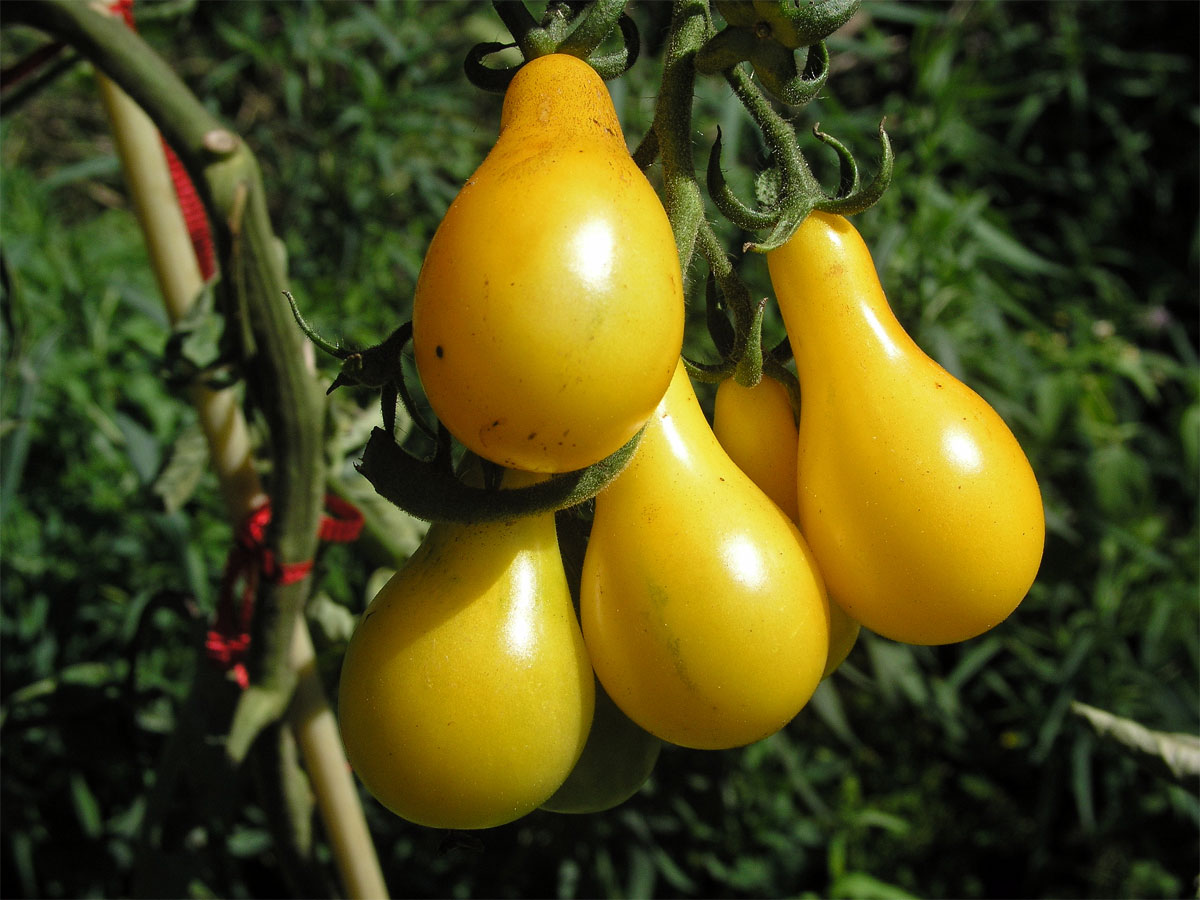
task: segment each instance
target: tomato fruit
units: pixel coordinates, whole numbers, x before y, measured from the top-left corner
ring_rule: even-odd
[[[799,524],[821,568],[829,593],[856,621],[887,638],[917,644],[942,644],[970,639],[1002,622],[1026,595],[1039,567],[1044,545],[1044,512],[1036,478],[1019,444],[998,414],[978,395],[927,356],[901,327],[888,305],[866,244],[844,217],[813,212],[785,245],[768,254],[769,271],[795,356],[802,394],[798,463]]]
[[[827,659],[829,610],[820,577],[796,526],[726,455],[710,429],[681,362],[628,467],[596,497],[594,521],[584,561],[580,597],[583,632],[596,674],[613,701],[638,725],[665,741],[698,749],[720,749],[751,743],[779,730],[804,706],[817,686]]]
[[[581,757],[567,779],[541,808],[553,812],[579,814],[601,812],[618,806],[636,793],[650,776],[661,751],[661,741],[632,722],[613,702],[601,685],[596,685],[595,711],[590,732]]]
[[[453,435],[478,455],[504,465],[542,473],[582,469],[617,450],[642,427],[668,386],[681,347],[684,317],[682,282],[673,232],[656,193],[630,157],[607,89],[591,67],[575,57],[555,54],[531,60],[520,69],[506,93],[498,142],[453,202],[428,248],[414,297],[413,340],[417,369],[432,408]]]
[[[713,432],[730,458],[795,522],[798,517],[796,475],[796,453],[798,434],[790,399],[784,385],[777,380],[764,375],[756,386],[746,388],[731,377],[718,384],[714,407]]]
[[[746,387],[729,377],[719,384],[714,407],[713,432],[734,463],[744,472],[795,522],[799,521],[796,475],[799,435],[787,389],[781,382],[764,375],[756,386]],[[828,677],[845,659],[857,641],[861,625],[848,616],[830,595],[830,643],[828,657],[822,678]]]
[[[435,524],[409,562],[381,589],[362,617],[345,655],[339,689],[339,722],[349,761],[370,792],[397,815],[425,826],[461,829],[487,828],[514,820],[537,808],[562,784],[581,754],[592,720],[594,680],[562,567],[552,513],[506,522],[470,526]],[[511,473],[513,484],[533,476]]]

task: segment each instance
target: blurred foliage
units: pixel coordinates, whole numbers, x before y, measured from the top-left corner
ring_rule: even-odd
[[[895,185],[876,208],[858,217],[894,306],[921,345],[995,404],[1025,445],[1046,494],[1049,535],[1041,578],[1011,621],[965,646],[913,648],[866,636],[841,671],[783,733],[743,750],[712,753],[667,749],[649,786],[621,809],[592,817],[537,815],[486,833],[433,832],[400,822],[368,799],[368,816],[395,896],[1175,897],[1197,894],[1197,783],[1173,778],[1071,713],[1075,700],[1164,732],[1197,733],[1200,702],[1198,277],[1196,4],[1048,4],[871,2],[831,43],[835,69],[825,94],[797,119],[801,139],[827,185],[837,164],[808,132],[816,120],[869,161],[881,116],[898,148]],[[168,332],[86,65],[3,116],[0,245],[4,263],[0,448],[0,711],[3,892],[14,896],[278,896],[286,889],[248,778],[219,784],[187,699],[229,534],[210,475],[181,510],[167,512],[153,485],[193,416],[161,378]],[[245,135],[259,156],[298,300],[316,326],[348,343],[371,343],[405,318],[423,251],[449,201],[494,140],[500,99],[470,90],[459,67],[469,45],[501,36],[496,16],[483,4],[377,3],[145,4],[142,31],[202,98]],[[314,616],[332,690],[346,630],[327,599],[359,612],[381,555],[334,547],[320,559],[322,600]],[[730,182],[746,198],[765,149],[721,80],[697,85],[698,162],[721,126]],[[635,3],[646,55],[628,76],[610,85],[632,146],[651,118],[665,7]],[[337,396],[330,450],[346,473],[374,416],[369,396]],[[35,34],[6,29],[0,42],[5,67],[41,41]],[[741,263],[755,293],[769,291],[761,257]],[[183,760],[179,789],[162,791],[164,760]],[[735,255],[745,235],[722,232]],[[144,853],[153,834],[165,851]]]

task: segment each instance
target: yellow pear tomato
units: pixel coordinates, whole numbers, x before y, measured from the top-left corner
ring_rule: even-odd
[[[917,644],[942,644],[970,639],[1002,622],[1026,595],[1038,571],[1044,544],[1044,513],[1038,485],[1027,458],[1003,420],[981,397],[927,356],[901,327],[888,305],[866,245],[851,224],[842,217],[814,211],[786,244],[768,254],[769,271],[795,355],[802,394],[798,464],[799,524],[816,557],[830,593],[856,621],[887,638]]]
[[[794,521],[798,518],[795,463],[798,434],[790,399],[786,387],[776,379],[764,375],[756,386],[746,388],[731,377],[718,384],[714,407],[713,432],[730,458]]]
[[[667,387],[681,348],[684,318],[682,282],[673,233],[657,194],[630,157],[607,88],[588,64],[574,57],[555,54],[531,60],[520,69],[506,92],[498,141],[452,204],[428,248],[414,297],[413,340],[417,370],[434,412],[456,438],[480,456],[504,465],[538,472],[564,472],[588,466],[620,448],[644,425]]]
[[[492,827],[517,819],[545,802],[568,776],[582,752],[593,716],[594,680],[564,574],[552,513],[512,521],[471,526],[435,524],[412,558],[379,592],[362,617],[345,655],[339,689],[339,722],[349,761],[370,792],[397,815],[425,826],[461,829]]]
[[[796,473],[799,435],[787,389],[780,381],[764,375],[757,385],[747,388],[730,377],[719,384],[715,399],[713,431],[730,457],[794,522],[798,522]],[[835,596],[830,595],[830,648],[822,678],[828,677],[845,660],[858,638],[861,626],[846,614],[837,603]]]
[[[730,460],[712,433],[681,363],[629,466],[596,498],[594,520],[584,562],[580,598],[583,631],[596,674],[613,701],[638,725],[665,741],[698,749],[726,748],[752,743],[780,729],[807,703],[822,676],[828,652],[829,610],[822,582],[802,537],[788,517]]]

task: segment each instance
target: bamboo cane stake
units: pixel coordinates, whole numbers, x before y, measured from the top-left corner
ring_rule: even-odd
[[[302,617],[297,617],[289,657],[299,679],[288,717],[301,751],[347,896],[354,898],[387,898],[387,889],[331,709],[316,673],[312,641]],[[109,79],[97,73],[102,100],[107,111],[133,204],[145,237],[152,266],[172,324],[185,316],[203,286],[193,247],[177,201],[157,128],[140,107]],[[218,391],[195,385],[191,394],[208,443],[230,519],[235,526],[266,497],[254,468],[247,426],[232,388]]]
[[[172,326],[189,312],[203,285],[199,267],[177,200],[157,129],[136,104],[107,77],[97,74],[102,100],[106,107],[134,208],[144,233],[151,264]],[[190,393],[206,436],[229,518],[236,524],[266,498],[254,467],[247,425],[238,407],[236,393],[232,388],[217,391],[195,384]]]

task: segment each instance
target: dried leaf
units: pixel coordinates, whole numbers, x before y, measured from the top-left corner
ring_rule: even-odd
[[[1153,731],[1132,720],[1120,717],[1080,702],[1074,701],[1070,704],[1072,711],[1088,720],[1099,735],[1111,737],[1129,747],[1161,759],[1177,779],[1200,775],[1200,736],[1186,733]]]

